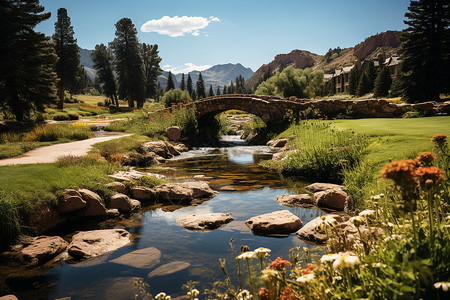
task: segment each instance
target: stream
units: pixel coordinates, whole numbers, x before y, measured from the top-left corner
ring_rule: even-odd
[[[69,237],[77,230],[87,230],[113,228],[125,228],[135,237],[133,243],[98,258],[79,263],[63,262],[51,269],[24,266],[18,262],[0,261],[0,294],[13,293],[20,299],[134,299],[134,278],[141,277],[150,285],[150,291],[153,296],[162,291],[173,297],[185,295],[186,291],[180,287],[190,280],[198,282],[195,287],[200,290],[211,289],[214,281],[223,281],[225,278],[219,266],[219,258],[225,258],[228,271],[235,281],[236,277],[235,259],[231,252],[229,241],[233,238],[235,247],[239,251],[241,245],[247,245],[252,250],[259,247],[265,247],[272,250],[269,260],[273,260],[279,256],[288,260],[290,248],[299,246],[312,249],[318,247],[300,240],[295,234],[277,238],[254,235],[244,223],[248,218],[283,209],[287,209],[299,217],[304,224],[325,213],[315,208],[291,208],[279,205],[274,199],[282,195],[306,192],[302,189],[308,182],[291,182],[280,177],[277,173],[265,170],[258,166],[259,160],[271,159],[272,151],[268,146],[248,146],[236,136],[224,136],[222,141],[229,146],[217,148],[196,148],[172,159],[157,167],[145,169],[150,172],[158,173],[174,178],[181,177],[207,181],[213,189],[219,190],[219,194],[213,198],[193,206],[161,205],[144,206],[140,212],[130,216],[98,222],[91,222],[80,224],[73,224],[73,228],[67,227],[57,234]],[[187,262],[191,266],[170,275],[146,277],[157,266],[147,270],[113,263],[110,261],[129,252],[154,246],[162,252],[160,266],[175,261]],[[205,232],[188,231],[176,223],[177,218],[185,215],[212,213],[224,213],[231,212],[235,220],[213,231]],[[5,273],[9,278],[5,280]]]

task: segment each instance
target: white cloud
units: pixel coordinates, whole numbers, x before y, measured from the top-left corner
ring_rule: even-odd
[[[184,73],[188,73],[192,71],[202,71],[208,69],[212,67],[211,65],[196,65],[192,63],[185,63],[183,66],[179,67],[178,67],[167,65],[168,66],[166,69],[166,66],[162,66],[165,71],[170,71],[174,74]]]
[[[179,37],[189,33],[195,36],[200,36],[199,30],[207,27],[210,22],[219,22],[220,19],[212,16],[208,18],[200,17],[177,16],[173,17],[165,16],[159,19],[153,19],[145,23],[141,27],[141,32],[155,32],[163,35],[167,35],[173,37]]]

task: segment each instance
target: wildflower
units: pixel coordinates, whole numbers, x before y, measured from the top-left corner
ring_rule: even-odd
[[[341,256],[340,254],[326,254],[325,256],[324,254],[320,260],[322,263],[327,262],[333,262]]]
[[[358,257],[353,255],[345,254],[344,254],[334,261],[333,266],[334,269],[341,268],[339,269],[348,268],[353,268],[357,265],[360,264],[360,261]]]
[[[258,258],[262,258],[266,257],[270,255],[271,250],[267,248],[260,247],[254,250],[254,251],[258,257]]]
[[[242,253],[240,255],[235,258],[238,260],[245,260],[257,258],[257,256],[255,252],[253,251],[250,251]]]
[[[345,149],[348,151],[350,148],[348,145]]]
[[[285,270],[287,266],[291,266],[291,263],[289,261],[285,260],[283,260],[279,257],[278,257],[271,263],[270,267],[275,270],[280,271]]]
[[[259,296],[261,300],[268,300],[269,298],[269,293],[267,289],[265,288],[261,288],[259,292]]]
[[[330,227],[332,228],[336,226],[337,225],[337,221],[332,217],[326,216],[321,216],[321,221],[318,222],[315,227],[314,230],[320,233],[325,233],[326,229],[326,227]]]
[[[436,289],[440,289],[440,288],[445,292],[447,292],[449,290],[450,286],[450,282],[443,281],[441,282],[436,282],[434,285],[434,286]]]
[[[280,296],[280,300],[291,300],[298,299],[298,297],[295,293],[291,287],[291,286],[288,285],[281,294]]]
[[[269,282],[271,281],[278,276],[278,272],[272,269],[268,268],[267,268],[261,271],[261,279],[265,282]]]
[[[443,145],[446,141],[447,135],[443,134],[435,134],[431,139],[431,141],[437,143],[439,145]]]
[[[315,277],[315,275],[311,273],[309,274],[308,274],[301,276],[296,279],[297,282],[305,284],[303,283],[305,283],[314,279]]]
[[[243,290],[237,295],[237,299],[240,300],[247,300],[252,299],[252,296],[248,290]]]
[[[149,118],[153,120],[156,118],[154,117]]]
[[[188,296],[193,299],[194,299],[201,293],[196,289],[192,289],[191,291],[187,292],[187,296]]]
[[[156,295],[155,299],[160,300],[164,300],[168,297],[167,296],[164,292],[160,292],[160,293]]]
[[[416,171],[415,173],[417,177],[420,184],[423,185],[429,180],[431,180],[430,184],[435,184],[439,182],[444,179],[441,175],[445,172],[444,171],[436,167],[431,166],[433,167],[419,167]]]
[[[436,155],[431,152],[423,152],[419,154],[419,156],[415,159],[426,166],[428,166],[430,165],[432,161],[436,160]]]
[[[360,216],[356,216],[351,218],[350,219],[349,221],[355,225],[357,227],[361,226],[364,223],[364,219]]]
[[[404,159],[406,160],[394,161],[387,164],[384,168],[381,173],[381,177],[384,179],[391,179],[397,184],[401,186],[413,184],[416,185],[416,175],[415,173],[417,165],[417,161],[409,159]]]

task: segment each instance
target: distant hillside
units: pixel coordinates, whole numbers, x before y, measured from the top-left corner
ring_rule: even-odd
[[[231,81],[235,81],[236,77],[240,75],[246,79],[250,77],[254,74],[250,68],[246,68],[239,63],[235,64],[227,63],[229,64],[216,65],[212,67],[201,72],[205,85],[206,89],[209,89],[210,85],[212,85],[215,93],[218,85],[222,89],[224,85],[229,85]],[[190,75],[193,83],[194,89],[199,75],[200,71],[192,71],[185,75],[185,80],[187,80],[188,74]],[[166,86],[168,72],[165,71],[158,79],[158,80],[163,88]],[[178,74],[175,74],[174,79],[175,87],[179,87],[181,81],[182,73]]]
[[[283,69],[291,65],[297,68],[304,68],[313,67],[321,58],[321,56],[304,50],[294,50],[287,54],[278,54],[272,62],[263,65],[255,72],[253,76],[246,81],[246,85],[249,87],[253,87],[264,75],[264,74],[270,70],[270,72],[274,73]]]
[[[400,31],[387,31],[382,33],[372,36],[355,46],[350,48],[340,49],[340,52],[334,56],[332,60],[327,60],[325,56],[318,55],[307,51],[295,50],[287,54],[280,54],[276,56],[272,62],[263,65],[256,71],[254,75],[245,82],[246,86],[251,88],[261,80],[267,70],[270,69],[272,73],[284,68],[290,64],[297,68],[306,68],[311,67],[315,69],[321,69],[326,73],[330,73],[339,68],[352,65],[356,59],[362,60],[367,59],[375,59],[380,55],[386,58],[392,55],[396,55],[400,45]]]
[[[167,81],[169,73],[170,72],[164,71],[163,72],[158,78],[158,81],[163,89],[164,88],[165,88],[167,84]],[[172,76],[175,86],[175,88],[177,88],[181,85],[180,84],[174,75],[172,74],[174,76]]]
[[[80,58],[80,64],[83,65],[90,79],[93,80],[95,77],[96,72],[94,68],[93,63],[91,56],[91,54],[93,50],[89,50],[81,48],[79,48]]]

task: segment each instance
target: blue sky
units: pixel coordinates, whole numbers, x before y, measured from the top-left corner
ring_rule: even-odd
[[[48,35],[53,34],[57,11],[61,7],[65,7],[71,20],[79,46],[88,49],[93,49],[96,44],[107,43],[114,39],[115,23],[124,16],[130,18],[136,26],[140,42],[159,45],[160,55],[163,59],[161,65],[164,69],[176,72],[203,69],[216,64],[239,63],[256,71],[261,65],[272,61],[275,55],[289,52],[295,49],[306,50],[323,55],[329,48],[342,47],[351,47],[372,35],[389,30],[401,30],[405,28],[403,21],[410,0],[273,0],[162,0],[158,1],[150,0],[40,0],[41,4],[52,13],[52,18],[38,25],[36,29]],[[142,32],[141,25],[148,23],[143,29],[149,32]]]

